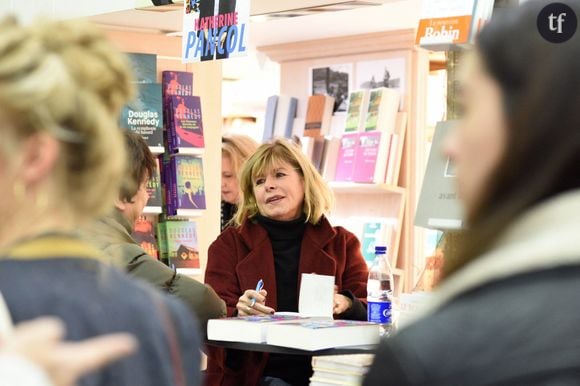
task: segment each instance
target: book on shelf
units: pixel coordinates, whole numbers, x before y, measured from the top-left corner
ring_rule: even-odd
[[[149,197],[144,210],[148,213],[161,213],[163,204],[162,194],[161,173],[160,163],[158,158],[155,159],[156,167],[149,179],[148,179],[146,188]]]
[[[390,148],[388,158],[385,182],[390,185],[397,186],[398,184],[404,146],[404,141],[406,133],[407,121],[407,112],[398,112],[395,125],[395,132],[391,135]]]
[[[273,324],[268,326],[266,340],[268,344],[278,346],[313,351],[331,348],[370,345],[378,344],[380,337],[378,325],[373,323],[359,321],[341,320],[331,320],[325,319],[311,318],[305,319]]]
[[[356,132],[352,133],[346,133],[341,137],[337,160],[334,181],[344,181],[351,182],[353,181],[354,171],[360,134],[361,133]]]
[[[348,105],[344,128],[344,133],[362,131],[364,130],[366,114],[368,109],[369,97],[370,94],[368,89],[363,89],[359,90],[356,90],[349,93]]]
[[[300,139],[301,145],[302,150],[306,156],[310,159],[315,168],[320,172],[321,171],[323,154],[324,153],[325,139],[322,135],[318,137],[303,137]]]
[[[191,274],[196,274],[200,272],[199,246],[197,234],[197,226],[196,222],[190,221],[166,221],[165,226],[167,249],[169,266],[175,268],[179,272]]]
[[[399,90],[382,87],[380,88],[372,89],[370,90],[369,101],[365,122],[364,131],[377,131],[389,134],[393,133],[396,120],[396,116],[399,109],[400,99]]]
[[[293,125],[296,115],[298,102],[297,98],[281,95],[278,98],[274,122],[274,126],[273,137],[278,138],[284,137],[285,138],[292,138]]]
[[[164,172],[163,181],[165,185],[166,209],[168,215],[188,215],[192,211],[206,209],[205,190],[202,159],[191,155],[174,154],[170,156],[165,157],[163,170]]]
[[[327,95],[314,95],[309,97],[307,107],[304,132],[304,136],[310,136],[317,137],[327,135],[330,131],[331,122],[334,104],[334,98]]]
[[[201,99],[197,96],[169,96],[166,105],[166,124],[167,146],[169,153],[195,154],[199,154],[200,150],[204,148],[204,138]]]
[[[153,219],[147,216],[143,215],[137,218],[134,225],[134,230],[132,234],[133,239],[140,245],[142,249],[146,251],[149,255],[158,259],[159,259],[159,249],[157,241],[155,237],[155,225]]]
[[[361,183],[373,183],[377,184],[384,183],[386,174],[392,135],[384,132],[377,131],[359,132],[359,140],[356,150],[352,180]]]
[[[365,260],[369,265],[372,264],[375,258],[375,246],[380,245],[387,246],[388,248],[387,255],[393,269],[394,268],[393,247],[395,243],[396,231],[396,219],[380,218],[370,219],[361,219],[363,226],[361,242],[361,251]]]
[[[336,137],[329,137],[325,138],[324,151],[322,157],[322,167],[321,165],[322,177],[327,181],[332,181],[335,179],[338,157],[341,144],[340,138]]]
[[[274,135],[274,131],[276,115],[277,107],[279,98],[276,94],[272,96],[268,97],[266,105],[266,111],[265,116],[263,137],[262,142],[266,142],[271,139]]]
[[[491,18],[494,6],[494,0],[432,0],[423,4],[421,10],[419,23],[415,42],[422,47],[432,50],[449,50],[451,45],[466,45],[473,44],[478,33]]]
[[[163,140],[163,109],[161,91],[161,85],[157,83],[142,83],[138,85],[138,92],[136,98],[123,108],[120,115],[120,127],[129,130],[142,136],[145,140],[151,151],[155,153],[161,153],[164,151]]]
[[[166,220],[160,218],[160,220],[157,224],[156,228],[157,232],[157,239],[158,243],[159,257],[160,261],[164,263],[165,265],[169,266],[168,249],[167,239],[166,224]]]
[[[193,88],[193,75],[191,72],[179,71],[162,71],[162,94],[164,103],[167,103],[168,98],[172,96],[192,96]]]
[[[455,184],[455,171],[452,160],[443,155],[443,147],[445,138],[450,130],[456,125],[457,121],[445,121],[437,123],[428,159],[424,178],[420,193],[415,216],[414,225],[434,229],[461,229],[463,222],[463,211],[457,196]]]
[[[273,314],[275,315],[253,316],[242,316],[216,319],[212,319],[208,321],[207,331],[208,339],[211,340],[235,342],[254,343],[266,343],[267,327],[270,324],[299,319],[300,317],[296,315],[285,315]]]
[[[155,54],[135,53],[126,53],[130,63],[132,69],[133,75],[133,79],[135,83],[157,83],[157,57]]]

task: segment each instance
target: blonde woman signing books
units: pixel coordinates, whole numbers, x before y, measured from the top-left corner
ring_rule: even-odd
[[[285,140],[277,140],[259,147],[243,166],[240,181],[242,200],[234,218],[235,225],[227,228],[209,248],[206,280],[226,302],[229,316],[269,314],[275,311],[298,312],[299,279],[302,273],[315,273],[334,276],[338,290],[334,297],[336,318],[366,320],[366,296],[367,266],[360,252],[360,244],[354,235],[342,228],[331,226],[325,215],[333,202],[331,192],[310,161],[297,146]],[[312,370],[309,357],[297,356],[271,355],[209,348],[206,385],[254,386],[259,385],[308,385]],[[254,290],[259,279],[263,279],[264,289],[258,292]]]

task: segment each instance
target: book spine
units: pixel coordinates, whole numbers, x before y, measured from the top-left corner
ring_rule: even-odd
[[[268,98],[267,102],[265,119],[265,123],[263,135],[263,142],[267,142],[272,138],[274,131],[274,127],[276,115],[277,106],[279,97],[277,96],[272,96]]]

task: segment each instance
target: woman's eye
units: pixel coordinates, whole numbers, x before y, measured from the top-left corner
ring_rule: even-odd
[[[255,181],[255,185],[260,185],[264,183],[264,179],[262,178],[260,178]]]
[[[286,174],[282,172],[277,172],[276,174],[276,178],[280,178],[285,176]]]

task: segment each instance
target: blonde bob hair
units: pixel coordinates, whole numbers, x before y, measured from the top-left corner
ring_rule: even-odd
[[[324,214],[328,213],[334,204],[334,196],[326,183],[300,148],[286,139],[277,139],[272,142],[261,145],[255,153],[245,163],[241,173],[240,186],[243,193],[243,200],[233,220],[237,225],[241,225],[245,219],[255,217],[259,212],[254,192],[254,182],[257,177],[264,175],[284,163],[291,165],[303,178],[305,192],[303,206],[303,212],[306,218],[306,222],[317,224]]]
[[[241,167],[246,160],[256,151],[259,146],[259,144],[250,137],[245,135],[231,134],[222,136],[222,156],[227,158],[231,161],[233,172],[238,179],[240,176]]]
[[[46,197],[47,204],[56,209],[65,210],[77,219],[99,215],[109,210],[113,201],[118,195],[121,178],[125,170],[125,154],[124,145],[117,121],[120,110],[132,95],[131,72],[126,57],[115,48],[96,27],[85,21],[40,22],[30,27],[23,27],[13,18],[0,19],[0,113],[4,120],[0,150],[1,161],[10,164],[11,154],[18,151],[18,144],[33,135],[46,133],[59,141],[61,151],[52,177],[59,191],[55,193],[56,197]]]

